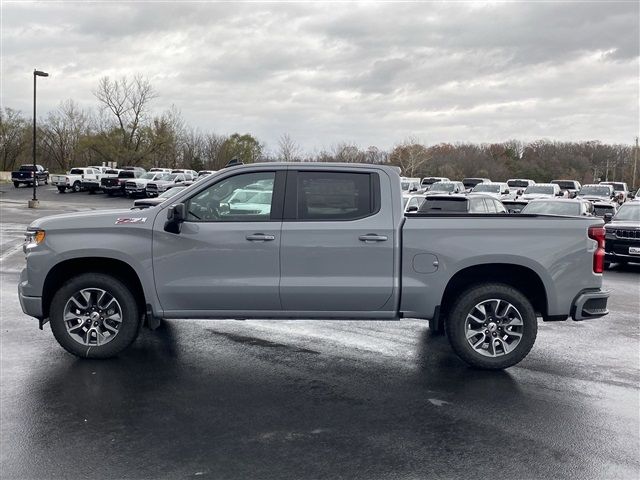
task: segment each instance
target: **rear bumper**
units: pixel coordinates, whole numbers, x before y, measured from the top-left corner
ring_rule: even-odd
[[[607,262],[616,263],[621,261],[634,262],[640,263],[640,255],[635,255],[625,254],[613,252],[606,252],[605,259]]]
[[[598,290],[587,290],[580,293],[573,301],[571,312],[571,316],[574,320],[578,321],[601,317],[608,314],[607,303],[610,295],[610,291],[596,289]]]

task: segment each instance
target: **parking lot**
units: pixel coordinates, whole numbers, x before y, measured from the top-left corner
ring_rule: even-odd
[[[39,187],[40,210],[25,208],[32,189],[1,185],[2,240],[0,369],[1,377],[1,468],[2,478],[298,478],[540,478],[637,478],[640,474],[640,264],[613,268],[605,273],[604,286],[612,290],[608,317],[585,322],[540,323],[537,343],[525,361],[503,372],[471,370],[453,354],[446,339],[430,335],[426,322],[408,319],[399,322],[178,320],[165,321],[158,331],[144,330],[132,348],[111,361],[80,360],[66,353],[55,341],[47,325],[39,332],[36,320],[22,314],[15,289],[24,260],[20,247],[26,225],[39,216],[79,210],[130,207],[131,199],[84,193],[60,193],[52,186]]]

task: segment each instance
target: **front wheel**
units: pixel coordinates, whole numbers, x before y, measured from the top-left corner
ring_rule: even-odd
[[[14,188],[18,188],[20,187],[20,183],[18,182],[13,182]]]
[[[128,347],[137,337],[141,323],[136,301],[129,289],[118,279],[109,275],[98,273],[85,273],[77,276],[68,281],[57,291],[52,300],[50,310],[50,321],[53,334],[61,346],[74,355],[86,358],[108,358],[116,355]]]
[[[533,346],[537,335],[537,317],[529,300],[519,290],[504,284],[493,283],[474,286],[460,295],[454,304],[449,314],[445,325],[450,344],[458,356],[471,366],[484,369],[503,369],[515,365],[525,358]]]
[[[60,194],[61,193],[65,193],[66,189],[67,188],[63,186],[59,186],[57,187]]]
[[[75,183],[74,181],[72,188],[73,192],[77,192],[76,193],[81,191],[81,185],[80,181],[76,181]]]

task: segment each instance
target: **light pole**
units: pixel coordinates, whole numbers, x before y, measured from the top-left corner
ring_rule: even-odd
[[[33,175],[34,175],[32,184],[33,186],[33,198],[28,204],[28,208],[37,208],[39,204],[37,199],[36,186],[37,173],[36,166],[36,78],[39,76],[43,77],[47,77],[50,75],[48,73],[34,69],[33,74],[33,144],[32,148],[33,164]]]

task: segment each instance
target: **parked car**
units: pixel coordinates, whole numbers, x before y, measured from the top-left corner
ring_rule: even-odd
[[[562,197],[566,195],[561,190],[558,184],[547,184],[537,183],[526,188],[522,196],[522,199],[528,201],[539,198],[549,198]]]
[[[54,175],[50,176],[52,185],[57,186],[59,193],[65,193],[66,190],[70,190],[74,192],[80,192],[82,189],[82,183],[85,177],[90,178],[100,178],[102,174],[100,170],[89,167],[76,168],[71,168],[66,175]]]
[[[618,204],[614,202],[604,201],[595,201],[592,202],[594,210],[593,214],[596,216],[604,219],[607,224],[616,213],[618,208]]]
[[[487,178],[478,178],[470,177],[468,178],[464,178],[462,181],[467,191],[471,191],[474,187],[480,183],[491,183],[491,180]]]
[[[33,185],[34,183],[37,188],[41,183],[48,184],[49,180],[49,172],[41,165],[35,165],[25,164],[26,165],[21,165],[17,171],[12,171],[11,175],[11,179],[15,188],[19,188],[20,184]]]
[[[87,191],[91,194],[101,190],[101,182],[102,178],[112,177],[116,177],[120,171],[119,169],[114,169],[108,168],[100,175],[85,175],[82,179],[81,186],[83,190]]]
[[[441,214],[476,214],[499,213],[507,213],[506,209],[500,201],[490,196],[482,194],[471,196],[460,194],[454,194],[444,195],[430,195],[425,197],[425,200],[419,208],[418,213]]]
[[[593,215],[594,209],[591,202],[579,199],[558,198],[556,199],[535,199],[530,201],[521,211],[522,214],[537,214],[552,215],[575,216],[589,216]]]
[[[403,196],[403,200],[404,212],[407,213],[413,212],[417,212],[425,199],[425,195],[413,195],[406,197]]]
[[[29,227],[24,247],[26,263],[18,288],[22,311],[44,323],[49,320],[54,337],[64,348],[78,357],[104,358],[116,355],[133,343],[143,322],[155,329],[163,318],[330,318],[394,320],[406,317],[427,319],[435,332],[446,330],[451,347],[465,362],[477,368],[502,369],[522,361],[534,345],[539,317],[546,321],[591,319],[606,315],[609,292],[601,290],[604,255],[603,220],[586,217],[557,218],[543,217],[522,218],[506,215],[397,215],[401,206],[400,180],[394,168],[382,165],[261,163],[228,169],[176,194],[170,201],[148,210],[85,212],[36,219]],[[237,190],[245,190],[259,180],[272,182],[270,210],[256,213],[250,208],[222,209]],[[442,196],[447,202],[456,197],[465,202],[486,201],[499,204],[493,197]]]
[[[134,208],[148,208],[156,206],[162,203],[168,199],[174,196],[192,184],[193,182],[188,181],[183,183],[183,185],[176,186],[164,192],[156,197],[148,197],[140,199],[136,199],[134,202]]]
[[[149,171],[136,178],[125,181],[125,195],[132,197],[141,195],[145,196],[147,195],[146,188],[149,183],[162,180],[171,175],[163,172],[153,172]]]
[[[431,184],[429,189],[426,193],[426,195],[449,193],[456,194],[465,192],[465,188],[462,182],[456,181],[442,181]]]
[[[401,189],[404,194],[411,194],[417,192],[420,188],[420,178],[413,178],[401,177]]]
[[[138,178],[146,172],[140,169],[124,169],[119,172],[117,176],[110,176],[101,179],[101,188],[107,195],[112,196],[118,194],[125,194],[125,186],[127,181]]]
[[[421,180],[420,185],[421,190],[426,191],[428,191],[431,187],[431,185],[437,182],[449,182],[450,180],[449,178],[443,177],[426,177]]]
[[[613,188],[611,185],[591,184],[583,185],[576,197],[595,202],[609,202],[613,201],[615,196]]]
[[[177,185],[180,185],[188,180],[183,173],[172,173],[170,174],[165,174],[160,178],[148,183],[146,187],[146,191],[147,195],[151,197],[156,196]]]
[[[516,197],[522,195],[525,189],[530,186],[535,184],[536,182],[532,180],[528,179],[508,179],[506,183],[507,183],[511,193]]]
[[[198,179],[204,177],[205,177],[217,172],[216,170],[199,170],[197,176]]]
[[[609,223],[605,225],[606,233],[606,241],[605,245],[606,257],[606,267],[611,263],[617,263],[640,262],[640,202],[628,202],[620,207]]]
[[[470,195],[482,194],[491,196],[499,200],[511,199],[514,195],[511,194],[510,189],[506,183],[495,183],[480,183],[471,190]]]
[[[503,205],[507,210],[508,213],[513,214],[517,214],[521,213],[522,209],[528,204],[528,201],[519,198],[517,199],[509,199],[501,201]]]
[[[175,169],[171,170],[171,174],[181,173],[185,176],[186,180],[193,180],[197,178],[197,174],[198,173],[193,170],[185,169]]]
[[[569,198],[575,198],[581,188],[580,182],[573,180],[552,180],[550,183],[556,184],[560,187],[561,191],[566,192],[566,196]]]
[[[610,182],[606,181],[604,182],[600,182],[600,185],[612,185],[614,192],[614,198],[617,203],[621,205],[628,200],[628,187],[626,183],[622,182]]]

